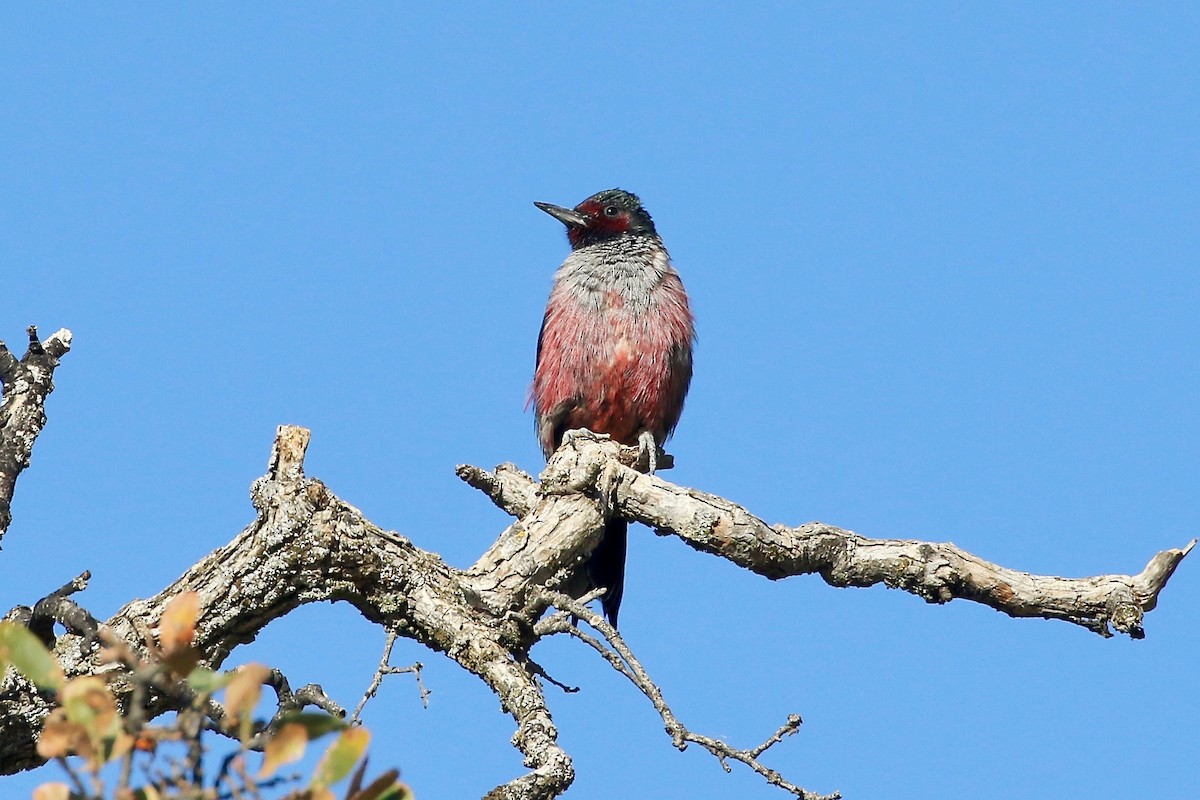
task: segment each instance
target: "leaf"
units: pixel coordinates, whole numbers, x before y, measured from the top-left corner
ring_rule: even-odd
[[[398,780],[399,770],[392,769],[377,778],[361,791],[349,797],[348,800],[412,800],[413,796],[410,789]]]
[[[70,720],[84,726],[93,737],[105,735],[115,727],[119,729],[119,721],[116,702],[104,681],[96,676],[81,676],[68,681],[60,692],[60,700]]]
[[[186,648],[168,656],[164,654],[162,661],[175,677],[190,676],[201,660],[201,654],[194,648]]]
[[[315,771],[311,785],[314,789],[331,786],[346,777],[367,748],[371,737],[369,731],[361,727],[353,727],[345,729],[325,752]]]
[[[369,757],[365,756],[359,763],[357,768],[355,769],[351,778],[350,783],[346,790],[346,797],[349,798],[355,795],[360,791],[362,784],[369,762]]]
[[[35,635],[22,625],[12,621],[0,622],[0,667],[10,665],[26,678],[41,689],[54,690],[60,689],[65,681],[65,676],[57,660]]]
[[[198,693],[204,695],[211,695],[231,682],[235,676],[233,672],[223,673],[218,672],[202,667],[196,667],[185,679],[187,684]]]
[[[280,766],[297,761],[303,757],[308,741],[308,736],[303,725],[296,723],[289,723],[283,725],[269,740],[264,749],[264,758],[258,777],[262,779],[269,778]]]
[[[250,738],[253,719],[252,715],[261,695],[262,685],[270,674],[270,669],[264,665],[252,663],[239,668],[227,687],[225,707],[229,717],[229,723],[239,725],[239,738],[244,742]]]
[[[402,782],[397,781],[386,789],[384,793],[378,796],[377,800],[414,800],[415,796],[410,788]]]
[[[67,681],[60,693],[60,699],[68,720],[82,727],[86,734],[91,752],[87,754],[97,766],[122,755],[132,747],[134,739],[123,731],[115,699],[104,681],[94,676],[83,676]],[[80,755],[86,754],[77,749]]]
[[[133,749],[136,740],[133,736],[120,729],[115,737],[107,738],[104,741],[105,748],[103,752],[103,760],[106,762],[123,757],[127,753]]]
[[[195,668],[200,658],[199,654],[192,646],[195,638],[196,626],[200,611],[200,602],[198,592],[188,591],[175,596],[165,607],[159,623],[159,639],[164,663],[177,675],[187,675]]]
[[[56,782],[49,782],[41,785],[35,788],[32,796],[33,800],[69,800],[70,796],[70,788],[66,783]]]
[[[199,616],[200,602],[198,592],[188,591],[175,596],[166,606],[160,619],[159,628],[159,641],[164,655],[170,656],[190,647],[194,641],[196,624]]]
[[[295,723],[304,726],[309,741],[314,741],[330,733],[346,729],[348,725],[343,719],[324,712],[313,712],[291,711],[282,714],[279,721],[283,724]]]
[[[92,752],[90,742],[85,728],[78,723],[68,720],[64,709],[56,708],[46,719],[36,745],[37,754],[47,760],[75,754],[91,757]]]

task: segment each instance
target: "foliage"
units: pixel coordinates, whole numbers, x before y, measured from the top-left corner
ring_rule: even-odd
[[[135,700],[123,715],[107,680],[91,674],[67,679],[54,656],[32,632],[16,622],[0,622],[0,676],[11,667],[44,692],[55,697],[58,704],[45,720],[37,746],[39,756],[60,762],[70,781],[40,784],[33,800],[219,800],[226,797],[262,800],[270,789],[282,800],[336,800],[333,787],[350,777],[344,800],[412,800],[413,795],[394,768],[364,785],[370,732],[325,712],[285,711],[266,724],[254,720],[254,711],[272,671],[261,664],[248,664],[228,672],[215,672],[199,665],[200,655],[193,645],[201,605],[195,591],[176,597],[166,608],[158,627],[158,644],[147,661],[139,658],[120,642],[107,642],[100,659],[125,668],[108,671],[108,680],[132,681]],[[304,757],[309,743],[330,735],[334,737],[306,782],[299,776],[277,777],[279,769]],[[237,744],[212,780],[206,780],[204,734],[212,731]],[[171,722],[153,726],[144,717],[143,701],[157,693],[184,700]],[[246,766],[253,750],[262,754],[257,772]],[[142,781],[132,777],[135,758],[140,760]]]

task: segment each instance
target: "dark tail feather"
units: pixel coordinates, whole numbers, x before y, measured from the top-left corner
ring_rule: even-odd
[[[592,554],[586,566],[593,588],[605,588],[606,592],[601,601],[604,614],[612,625],[616,628],[623,592],[626,557],[628,521],[614,517],[607,522],[604,537]]]

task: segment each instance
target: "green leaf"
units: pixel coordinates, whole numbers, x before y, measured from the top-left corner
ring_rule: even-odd
[[[21,674],[41,689],[58,690],[63,686],[65,679],[62,669],[57,660],[35,635],[22,625],[11,621],[0,622],[0,665],[11,665]]]
[[[323,788],[333,785],[347,776],[364,753],[370,741],[370,732],[361,727],[353,727],[342,731],[341,735],[333,742],[322,757],[317,767],[311,784],[312,788]]]
[[[397,781],[390,786],[386,791],[377,798],[377,800],[414,800],[414,795],[411,790],[407,785]]]
[[[280,724],[298,724],[304,727],[309,741],[314,741],[330,733],[345,730],[349,726],[344,720],[324,712],[313,712],[291,711],[283,714],[279,719]]]
[[[197,667],[187,676],[186,681],[189,686],[198,693],[210,695],[227,685],[234,677],[234,673],[221,673],[201,667]]]

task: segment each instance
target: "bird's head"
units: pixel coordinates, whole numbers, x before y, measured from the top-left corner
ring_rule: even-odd
[[[567,235],[573,249],[624,236],[647,236],[657,238],[657,232],[650,216],[636,195],[620,189],[611,189],[594,194],[572,209],[543,202],[535,202],[536,206],[557,219],[567,227]]]

